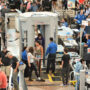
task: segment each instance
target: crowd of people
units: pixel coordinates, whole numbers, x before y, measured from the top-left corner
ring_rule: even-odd
[[[9,80],[10,72],[10,68],[12,67],[14,71],[13,72],[13,83],[16,90],[19,90],[18,82],[17,80],[19,69],[18,70],[19,64],[19,60],[14,56],[13,56],[11,52],[7,50],[7,49],[5,46],[5,37],[6,39],[5,32],[5,13],[14,12],[16,11],[13,9],[19,9],[22,13],[27,12],[34,12],[47,11],[51,11],[53,6],[53,8],[56,8],[57,4],[57,0],[33,0],[33,2],[30,0],[26,0],[26,2],[22,2],[19,0],[14,1],[12,0],[4,1],[6,0],[0,0],[0,17],[1,15],[0,22],[0,50],[1,48],[1,38],[2,36],[3,44],[4,48],[3,49],[0,53],[0,90],[6,90],[8,84],[7,83]],[[50,68],[53,74],[55,73],[56,54],[57,50],[57,45],[54,41],[52,37],[50,39],[50,44],[49,44],[47,49],[45,53],[45,41],[42,35],[40,34],[38,34],[38,36],[35,40],[35,47],[24,47],[22,53],[22,60],[26,67],[24,71],[24,77],[28,77],[29,79],[29,81],[33,81],[32,76],[32,71],[34,70],[37,77],[37,81],[46,81],[42,78],[41,77],[41,73],[42,69],[41,66],[45,57],[43,56],[48,56],[47,61],[46,75],[47,74],[49,74]],[[74,9],[80,12],[75,16],[74,20],[76,25],[77,25],[77,29],[81,30],[80,29],[82,21],[82,20],[86,20],[90,19],[90,5],[89,0],[87,0],[82,4],[78,4],[80,3],[76,2],[76,9]],[[62,61],[61,65],[62,71],[62,79],[63,85],[68,85],[69,76],[70,66],[70,55],[68,54],[68,50],[66,47],[64,50],[64,54],[62,57]],[[87,32],[90,32],[90,26],[86,26],[83,35],[83,41],[87,43],[82,46],[90,48],[90,35],[87,34]],[[82,59],[78,61],[77,60],[75,67],[75,72],[79,74],[81,69],[85,68],[84,67],[83,64],[84,60]],[[62,23],[61,26],[69,27],[69,23],[68,23],[66,18],[63,18],[60,22]],[[80,75],[76,75],[75,78],[77,81],[76,90],[79,90],[80,79]],[[64,7],[64,9],[68,9],[67,4],[67,0],[62,0],[62,7]],[[80,40],[80,33],[79,33],[77,38],[76,39],[77,42],[81,41]],[[90,58],[86,63],[89,64],[90,62]],[[10,21],[9,18],[7,23],[11,22]],[[37,27],[39,27],[38,25]]]

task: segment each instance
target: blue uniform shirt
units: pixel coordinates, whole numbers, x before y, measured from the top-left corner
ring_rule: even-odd
[[[87,17],[83,14],[81,15],[79,14],[75,16],[75,19],[77,19],[76,23],[81,24],[83,19],[84,21],[86,18]]]
[[[22,60],[27,61],[27,51],[26,50],[22,52]]]
[[[61,26],[64,26],[68,27],[68,23],[66,22],[65,22],[61,24],[63,25]]]
[[[48,47],[46,53],[46,55],[51,54],[55,54],[57,50],[57,46],[56,43],[52,42],[51,42]]]
[[[90,48],[90,39],[88,39],[87,42],[88,47]]]
[[[82,62],[77,61],[75,65],[75,72],[80,73],[80,70],[84,69],[83,68],[82,64],[80,63]]]

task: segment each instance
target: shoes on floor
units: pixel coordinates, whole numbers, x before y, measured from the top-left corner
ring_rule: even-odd
[[[39,76],[38,79],[36,81],[46,82],[45,81],[45,80],[40,78]]]

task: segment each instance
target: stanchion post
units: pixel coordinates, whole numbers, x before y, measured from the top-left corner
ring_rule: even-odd
[[[84,27],[85,26],[81,25],[80,32],[80,55],[82,58],[82,37],[84,29]]]

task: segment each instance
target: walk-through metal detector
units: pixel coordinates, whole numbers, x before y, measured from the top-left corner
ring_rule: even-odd
[[[54,39],[55,42],[56,40],[57,27],[58,23],[58,15],[54,13],[48,12],[28,12],[21,14],[16,18],[20,20],[16,20],[20,22],[18,24],[20,27],[20,29],[22,33],[22,37],[24,41],[26,37],[26,42],[27,40],[26,45],[29,46],[34,46],[35,36],[34,25],[44,25],[45,27],[45,29],[42,29],[42,33],[44,34],[45,44],[45,49],[46,51],[46,47],[47,49],[49,42],[50,44],[49,39],[51,37],[55,38]],[[25,34],[26,32],[26,36],[25,38]],[[24,45],[26,44],[24,43],[23,43]],[[18,31],[18,28],[17,29]]]

